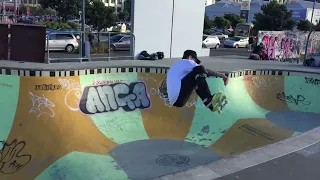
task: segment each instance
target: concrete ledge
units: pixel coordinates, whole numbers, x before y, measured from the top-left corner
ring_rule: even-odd
[[[173,174],[168,175],[156,178],[153,180],[211,180],[248,168],[277,158],[300,150],[313,145],[320,142],[320,127],[319,127],[312,130],[297,136],[269,145],[240,154],[228,157],[206,165]]]

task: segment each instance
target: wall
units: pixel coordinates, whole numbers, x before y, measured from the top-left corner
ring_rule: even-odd
[[[308,34],[303,32],[297,31],[298,32],[286,31],[259,31],[258,38],[258,43],[263,42],[266,46],[269,58],[273,60],[274,59],[281,59],[298,58],[302,56],[305,52],[306,41],[307,37]],[[308,54],[312,54],[315,53],[320,52],[320,33],[316,32],[311,35],[308,47]]]
[[[5,75],[0,75],[0,94],[3,104],[0,109],[2,116],[0,123],[0,180],[46,180],[50,179],[61,180],[67,179],[88,180],[104,180],[147,179],[172,173],[212,162],[224,157],[283,140],[314,128],[320,125],[320,98],[319,93],[320,79],[299,76],[267,75],[250,75],[234,77],[229,80],[228,86],[224,86],[221,78],[208,78],[207,81],[212,92],[222,91],[228,97],[229,103],[223,110],[222,114],[210,111],[203,105],[201,100],[193,93],[186,105],[180,108],[171,107],[166,100],[166,89],[163,82],[167,74],[127,72],[122,73],[111,73],[64,77],[24,77]]]
[[[141,51],[145,50],[150,53],[154,53],[158,51],[164,52],[166,58],[181,58],[184,50],[189,49],[194,49],[200,56],[202,47],[202,37],[204,14],[205,0],[135,0],[133,3],[133,17],[132,15],[133,32],[135,36],[134,51],[134,55],[137,56]]]
[[[202,42],[203,30],[204,16],[205,8],[204,4],[204,0],[174,0],[173,26],[172,31],[172,42],[171,57],[182,57],[184,51],[188,49],[195,50],[201,56]]]

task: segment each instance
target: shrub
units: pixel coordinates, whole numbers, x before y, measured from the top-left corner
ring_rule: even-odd
[[[80,24],[75,22],[68,22],[67,24],[73,29],[79,29],[80,28]]]
[[[203,30],[203,34],[210,35],[211,33],[211,31],[207,29],[205,30]]]
[[[109,52],[109,50],[108,46],[102,43],[101,43],[97,44],[97,45],[90,48],[90,54],[104,54]]]
[[[67,23],[51,22],[37,22],[36,24],[47,26],[45,27],[51,29],[56,29],[54,30],[62,28],[68,29],[71,29],[71,26]]]

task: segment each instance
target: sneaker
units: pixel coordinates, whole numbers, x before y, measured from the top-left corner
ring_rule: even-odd
[[[214,96],[213,94],[212,96],[206,99],[205,98],[204,105],[212,111],[213,110],[213,106],[212,103],[213,105],[212,101]]]
[[[216,111],[220,114],[222,113],[222,110],[227,103],[228,105],[228,102],[226,96],[220,92],[218,93],[216,93],[213,97],[212,104],[213,108],[212,110],[213,112]]]

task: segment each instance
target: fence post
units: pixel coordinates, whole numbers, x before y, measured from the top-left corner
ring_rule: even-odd
[[[49,50],[50,52],[49,47],[49,37],[51,33],[52,32],[49,32],[46,39],[47,51],[47,58],[46,63],[49,64],[50,64],[50,59]]]
[[[110,53],[110,32],[108,32],[108,60],[109,62],[111,58]]]

